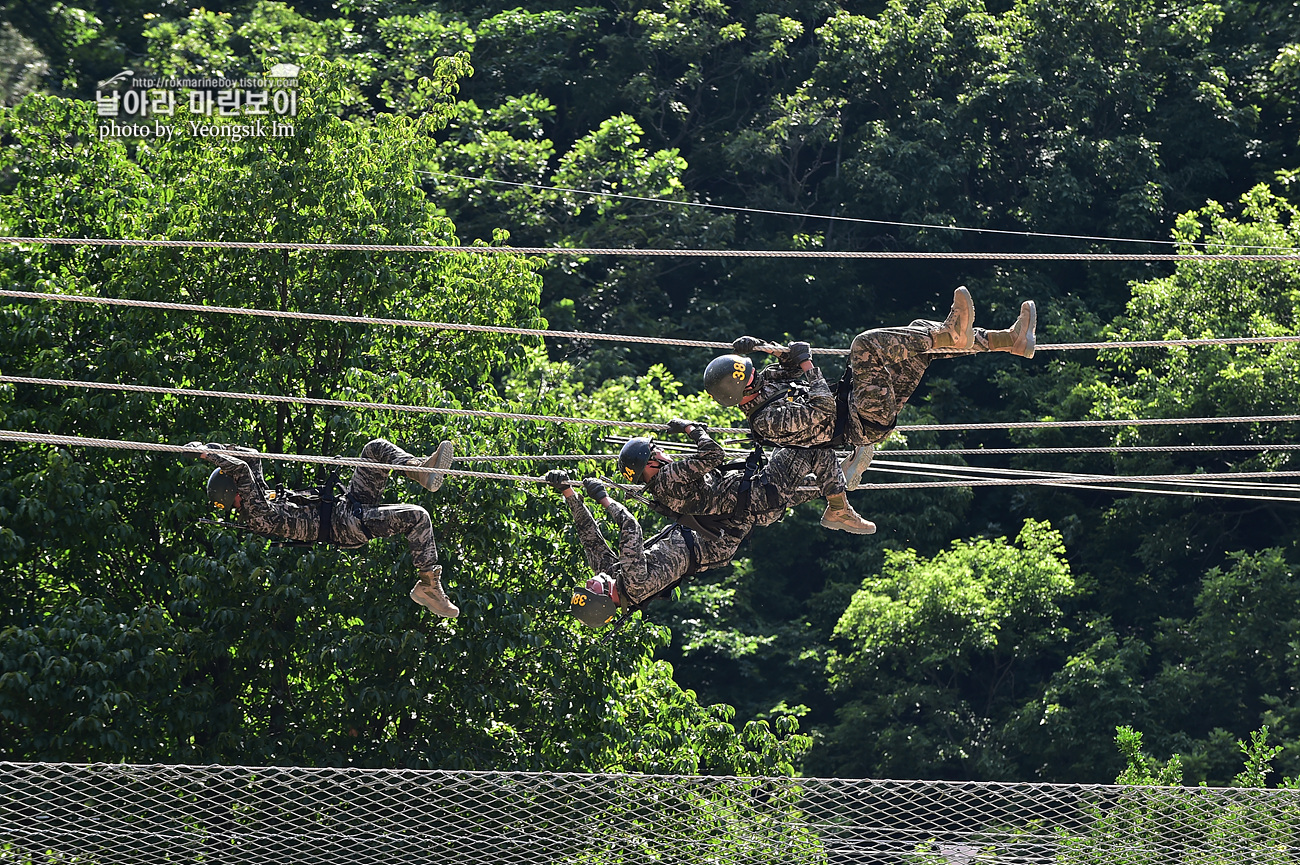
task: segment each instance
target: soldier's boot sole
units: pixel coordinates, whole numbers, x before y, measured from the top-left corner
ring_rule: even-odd
[[[972,299],[968,290],[963,285],[954,291],[953,305],[940,330],[934,334],[934,349],[957,351],[971,350],[975,345],[974,323],[975,313]]]
[[[855,447],[852,454],[841,463],[841,470],[845,477],[847,490],[852,491],[860,488],[862,475],[869,466],[874,456],[874,445],[869,445]]]
[[[421,468],[446,469],[450,467],[454,459],[454,444],[449,441],[442,441],[433,454],[419,464]],[[408,472],[407,476],[414,480],[431,493],[439,490],[446,475],[439,471],[433,472]]]

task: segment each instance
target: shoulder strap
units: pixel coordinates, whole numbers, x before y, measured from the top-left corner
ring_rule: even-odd
[[[771,396],[766,399],[761,401],[750,411],[748,416],[752,426],[752,418],[759,414],[769,406],[779,400],[787,396],[792,389],[792,386],[788,386],[781,389]]]

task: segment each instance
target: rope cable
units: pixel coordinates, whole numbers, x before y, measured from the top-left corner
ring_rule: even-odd
[[[904,448],[876,448],[876,459],[898,456],[1053,455],[1125,453],[1224,452],[1245,451],[1300,450],[1300,443],[1255,443],[1251,444],[1180,445],[1125,446],[1025,447],[990,448],[985,447],[920,449]],[[695,445],[657,440],[655,445],[670,453],[695,451]],[[602,438],[603,443],[621,445],[626,444],[627,437],[610,435]],[[725,449],[729,456],[744,456],[749,450],[729,447]],[[842,459],[852,452],[841,449],[835,452]]]
[[[731,351],[733,345],[729,342],[590,332],[524,328],[404,319],[180,303],[72,294],[42,293],[0,288],[0,297],[61,302],[74,302],[181,312],[229,314],[281,319],[384,326],[397,326],[485,333],[674,346],[688,348],[707,348]],[[1270,336],[1190,338],[1175,339],[1037,344],[1037,351],[1096,350],[1160,347],[1191,347],[1272,344],[1300,342],[1300,335],[1275,335]],[[815,355],[848,356],[848,348],[812,348]],[[960,355],[974,353],[938,351],[942,355]]]
[[[577,188],[470,176],[426,170],[415,170],[418,174],[547,191],[555,191],[625,200],[736,212],[893,227],[928,229],[1021,237],[1164,245],[1171,246],[1209,247],[1214,241],[1185,241],[1068,234],[1020,230],[985,228],[875,219],[777,210],[694,201],[667,199]],[[1293,247],[1259,245],[1223,244],[1224,248],[1245,249],[1293,249]]]
[[[1066,476],[1062,478],[1032,478],[1012,479],[998,478],[951,481],[874,484],[861,488],[874,491],[897,489],[926,489],[930,488],[1034,485],[1059,486],[1065,482],[1076,483],[1080,486],[1110,488],[1106,485],[1171,480],[1211,480],[1277,477],[1300,477],[1300,471],[1209,473],[1184,475],[1085,476]],[[169,444],[68,436],[0,429],[0,441],[68,446],[83,446],[182,454],[198,456],[204,448]],[[255,452],[245,454],[251,458],[278,460],[349,467],[374,467],[376,462],[355,458]],[[401,471],[433,473],[524,483],[544,483],[544,478],[502,473],[472,471],[451,468],[441,469],[401,466]]]
[[[0,375],[0,384],[8,383],[76,387],[181,396],[208,397],[372,410],[387,410],[455,416],[508,419],[535,422],[565,423],[662,431],[668,429],[666,424],[516,413],[441,407],[324,399],[307,397],[190,389],[166,387]],[[931,424],[897,425],[897,432],[1000,430],[1058,428],[1086,428],[1110,426],[1136,426],[1284,422],[1300,421],[1300,414],[1290,415],[1184,418],[1162,418],[1059,421],[1032,421],[965,424]],[[750,430],[743,428],[713,427],[712,432],[748,435]]]
[[[1084,480],[1105,479],[1113,476],[1089,473],[1050,472],[982,466],[954,466],[942,464],[916,463],[881,460],[874,460],[867,470],[885,473],[912,474],[928,474],[940,476],[969,477],[989,476],[1059,478],[1075,481]],[[1300,492],[1300,484],[1269,484],[1259,481],[1248,483],[1241,483],[1228,480],[1153,480],[1145,482],[1181,486],[1208,486],[1212,487],[1287,492]]]
[[[1300,261],[1300,253],[1274,254],[1170,253],[1140,254],[1112,253],[1032,253],[1024,252],[886,251],[771,250],[553,247],[418,244],[414,245],[232,241],[90,238],[43,238],[16,236],[0,236],[0,243],[15,244],[169,248],[195,248],[325,252],[424,253],[489,255],[506,254],[529,255],[561,255],[569,257],[608,256],[803,259],[1037,261],[1175,262],[1180,261]]]

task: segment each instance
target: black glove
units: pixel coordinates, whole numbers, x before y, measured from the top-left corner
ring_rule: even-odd
[[[695,425],[693,421],[678,418],[674,418],[668,422],[666,431],[670,434],[680,434],[687,432],[687,427]]]
[[[583,487],[587,496],[595,501],[599,502],[608,496],[605,486],[602,482],[594,478],[588,478],[583,481]]]
[[[570,478],[567,472],[563,470],[549,470],[543,478],[552,488],[558,492],[562,492],[567,489],[571,488]]]
[[[751,336],[742,336],[733,341],[732,346],[734,351],[738,353],[745,354],[753,351],[760,345],[765,344],[764,340]]]
[[[805,361],[811,361],[811,348],[808,342],[792,342],[788,348],[782,359],[782,363],[792,366],[797,366],[801,364]]]

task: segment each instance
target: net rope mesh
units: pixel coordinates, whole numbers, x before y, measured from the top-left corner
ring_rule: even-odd
[[[949,865],[1008,863],[1227,865],[1300,862],[1300,790],[817,779],[98,764],[85,765],[0,763],[0,863],[290,863],[518,865],[549,863],[785,863]]]

